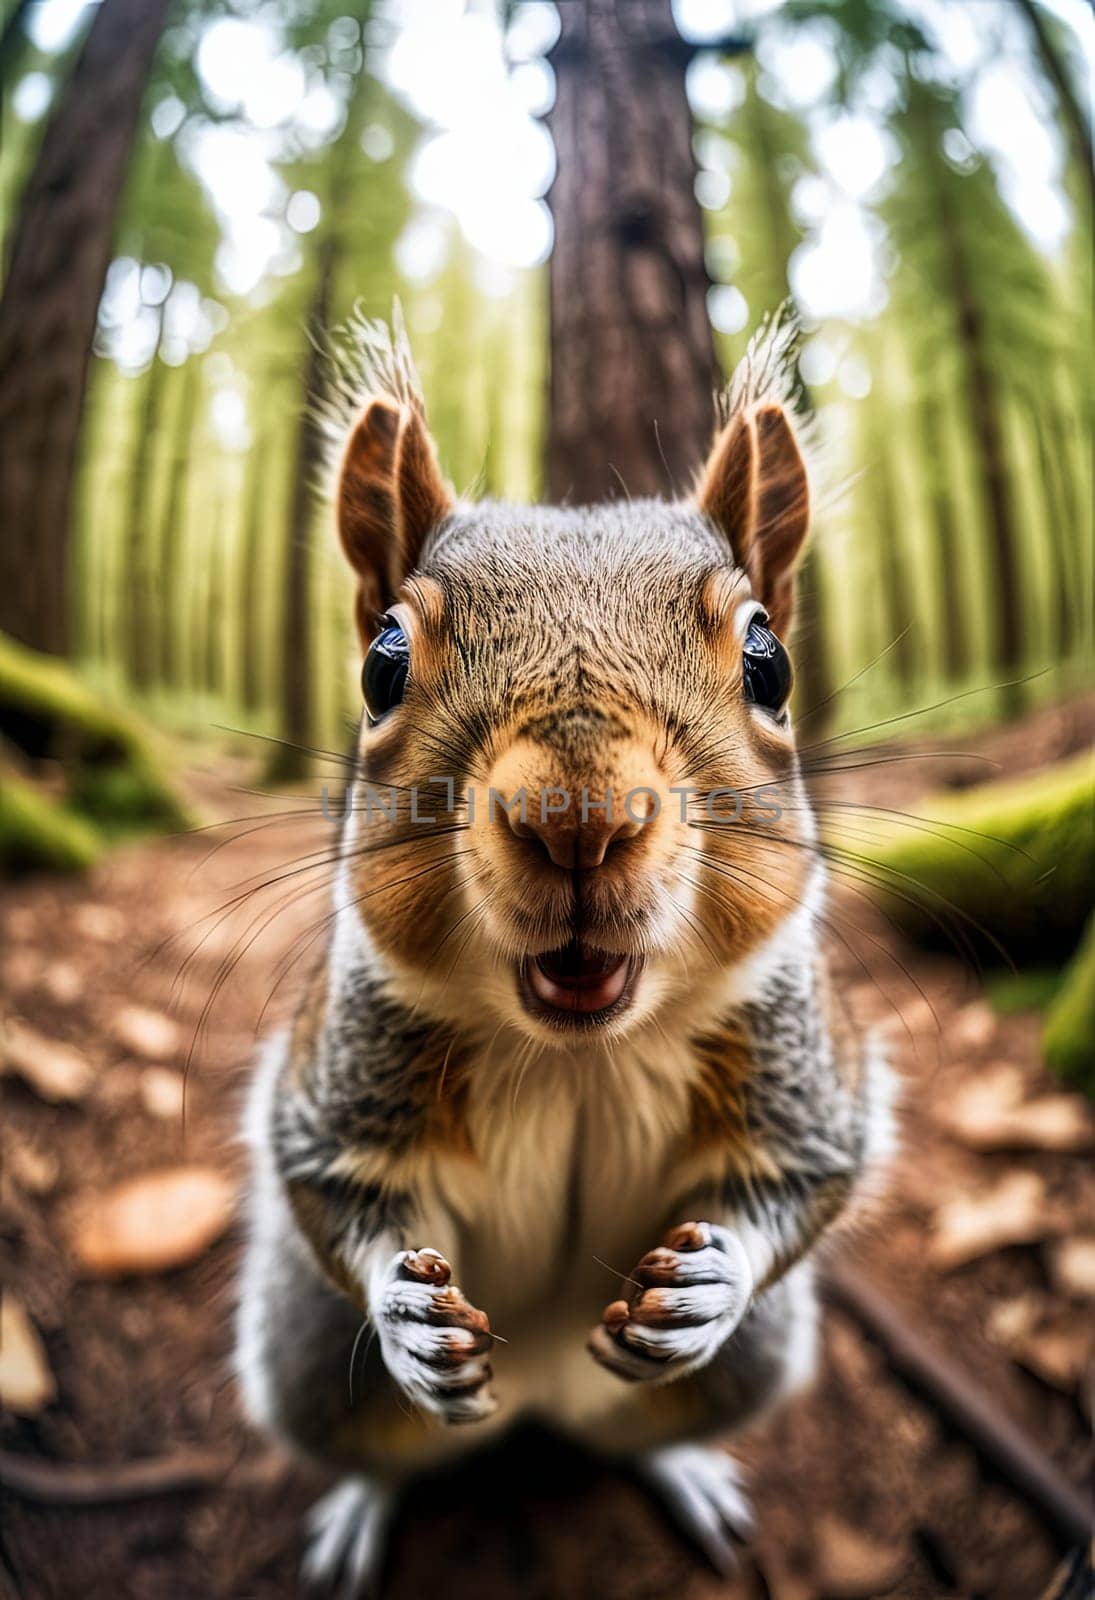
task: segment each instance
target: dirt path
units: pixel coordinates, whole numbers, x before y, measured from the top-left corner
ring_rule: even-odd
[[[93,1069],[90,1085],[74,1103],[50,1105],[12,1076],[2,1079],[4,1176],[0,1197],[0,1263],[5,1286],[17,1295],[41,1333],[59,1397],[31,1420],[4,1415],[0,1446],[30,1460],[96,1467],[200,1448],[233,1465],[221,1481],[108,1505],[49,1505],[18,1491],[5,1497],[0,1594],[97,1600],[267,1600],[295,1593],[301,1513],[320,1486],[297,1472],[272,1468],[243,1428],[226,1366],[235,1239],[231,1232],[190,1267],[120,1283],[80,1275],[69,1244],[80,1201],[123,1177],[187,1159],[238,1171],[237,1106],[258,1026],[286,1012],[293,978],[276,987],[284,962],[322,934],[332,830],[309,798],[291,804],[301,814],[272,820],[270,803],[232,792],[222,773],[198,783],[222,815],[250,816],[222,849],[214,833],[123,850],[85,882],[39,882],[6,890],[0,903],[0,1013],[82,1052]],[[536,1434],[518,1439],[502,1454],[421,1487],[395,1533],[391,1596],[633,1599],[843,1600],[954,1595],[1030,1600],[1044,1593],[1064,1553],[1059,1538],[903,1388],[849,1317],[830,1313],[819,1383],[746,1444],[759,1514],[758,1541],[731,1585],[712,1578],[634,1485]],[[996,1017],[957,961],[903,950],[888,929],[849,902],[845,911],[865,928],[839,956],[847,1000],[859,1014],[887,1017],[906,1091],[904,1142],[891,1189],[842,1249],[1039,1443],[1075,1485],[1092,1466],[1090,1435],[1071,1368],[1048,1378],[1048,1344],[1023,1366],[999,1342],[1025,1304],[1074,1346],[1080,1310],[1053,1278],[1054,1240],[1092,1230],[1095,1183],[1083,1154],[971,1149],[946,1127],[958,1092],[975,1072],[1014,1063],[1027,1094],[1044,1091],[1034,1016]],[[930,1253],[941,1202],[1019,1172],[1043,1182],[1045,1225],[1034,1239],[944,1271]],[[164,1063],[140,1059],[119,1020],[134,1003],[161,1014],[174,1003],[180,1031]],[[900,805],[937,774],[928,762],[873,772],[870,799]],[[1043,717],[1012,751],[1060,753],[1076,736],[1076,722]],[[183,1119],[171,1109],[171,1082],[197,1033]],[[244,895],[231,917],[208,912]]]

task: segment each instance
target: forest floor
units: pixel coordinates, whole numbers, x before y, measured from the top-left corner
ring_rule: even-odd
[[[32,1472],[25,1483],[12,1472],[0,1536],[0,1591],[35,1600],[271,1600],[295,1594],[303,1511],[323,1485],[278,1461],[244,1428],[227,1364],[237,1224],[179,1269],[115,1281],[81,1262],[75,1246],[87,1204],[125,1178],[184,1162],[204,1162],[234,1178],[241,1163],[234,1137],[257,1026],[290,1008],[292,976],[271,997],[282,956],[318,930],[332,829],[311,797],[282,802],[255,798],[244,764],[191,777],[207,814],[249,822],[122,849],[86,879],[9,885],[0,898],[0,1018],[60,1046],[56,1103],[11,1071],[0,1082],[3,1109],[0,1250],[3,1283],[39,1332],[50,1396],[0,1424],[0,1449]],[[546,1436],[531,1435],[418,1489],[396,1528],[386,1592],[394,1600],[580,1600],[868,1600],[956,1596],[1028,1600],[1050,1593],[1067,1548],[1043,1516],[998,1478],[922,1396],[912,1395],[852,1317],[835,1305],[827,1315],[819,1380],[745,1441],[759,1530],[735,1580],[718,1580],[676,1536],[639,1486]],[[1007,1122],[1007,1105],[1055,1092],[1038,1064],[1038,1017],[992,1010],[975,975],[953,955],[912,950],[875,913],[844,893],[839,915],[862,929],[834,952],[849,1005],[886,1025],[904,1088],[902,1145],[888,1190],[839,1248],[926,1340],[978,1383],[1077,1487],[1087,1481],[1094,1458],[1081,1372],[1089,1333],[1095,1191],[1083,1111],[1073,1104]],[[1040,766],[1091,739],[1095,710],[1089,703],[1043,712],[1008,731],[930,745],[988,755],[1008,774]],[[982,768],[905,745],[906,758],[839,776],[835,790],[860,802],[908,808],[932,785],[973,781]],[[1006,1129],[985,1149],[961,1115],[971,1083]],[[224,920],[208,914],[312,851],[316,869],[265,889]],[[168,1460],[168,1480],[112,1484],[120,1463]],[[199,1023],[238,940],[250,948]],[[192,1045],[184,1123],[179,1111],[183,1068]]]

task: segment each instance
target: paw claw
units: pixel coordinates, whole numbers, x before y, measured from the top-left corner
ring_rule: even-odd
[[[402,1270],[415,1281],[431,1283],[441,1286],[449,1284],[453,1272],[449,1263],[438,1251],[427,1248],[422,1250],[404,1252],[401,1261]]]
[[[749,1306],[753,1285],[751,1268],[740,1241],[727,1231],[704,1223],[687,1223],[669,1231],[664,1244],[643,1256],[632,1278],[639,1288],[607,1306],[587,1346],[595,1359],[624,1379],[664,1382],[697,1370],[709,1362],[735,1330]]]
[[[375,1297],[375,1317],[384,1362],[392,1379],[412,1401],[447,1424],[479,1421],[493,1413],[497,1403],[489,1389],[492,1373],[488,1358],[493,1346],[488,1315],[470,1303],[451,1279],[452,1270],[448,1261],[435,1250],[405,1251],[390,1259]]]
[[[710,1230],[705,1224],[694,1222],[686,1222],[673,1228],[666,1234],[664,1242],[669,1249],[679,1251],[693,1251],[701,1249],[710,1243]]]
[[[620,1299],[609,1304],[602,1314],[602,1321],[611,1334],[619,1332],[629,1319],[630,1309],[626,1301]]]

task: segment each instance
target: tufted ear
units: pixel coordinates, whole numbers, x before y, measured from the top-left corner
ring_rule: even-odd
[[[705,466],[697,496],[698,509],[726,535],[736,563],[748,573],[755,595],[765,606],[777,632],[787,633],[793,611],[793,569],[809,526],[809,488],[805,464],[785,407],[775,402],[764,402],[733,413],[719,435]]]
[[[382,395],[366,402],[345,446],[337,485],[337,521],[342,546],[357,578],[356,621],[363,650],[376,632],[376,618],[392,604],[399,587],[416,564],[428,533],[452,510],[452,493],[440,474],[435,447],[418,404]]]

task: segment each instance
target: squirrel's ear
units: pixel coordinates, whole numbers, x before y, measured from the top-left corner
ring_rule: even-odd
[[[439,470],[435,448],[418,405],[381,395],[368,401],[352,430],[343,455],[337,489],[337,523],[342,546],[357,578],[356,621],[363,649],[376,632],[376,618],[392,604],[399,586],[416,564],[427,534],[452,510],[452,495]]]
[[[755,594],[765,606],[776,630],[785,633],[790,623],[793,601],[793,569],[809,526],[809,488],[805,464],[785,408],[773,402],[761,404],[731,416],[716,441],[703,472],[697,497],[698,507],[726,536],[736,562],[748,573]]]

